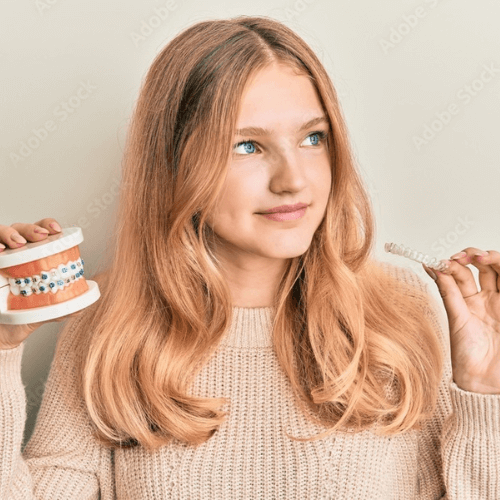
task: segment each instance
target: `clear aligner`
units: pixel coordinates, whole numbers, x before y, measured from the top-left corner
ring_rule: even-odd
[[[49,271],[41,271],[39,274],[22,278],[9,278],[10,292],[14,295],[19,295],[27,297],[33,294],[37,295],[50,292],[54,293],[65,288],[75,281],[77,281],[83,277],[84,271],[83,267],[84,262],[81,256],[78,260],[69,262],[65,264],[61,264]]]
[[[426,254],[421,253],[403,245],[398,245],[394,243],[386,243],[384,247],[386,252],[392,253],[398,255],[400,255],[420,263],[422,263],[428,267],[440,271],[446,271],[448,267],[444,261],[440,261]]]

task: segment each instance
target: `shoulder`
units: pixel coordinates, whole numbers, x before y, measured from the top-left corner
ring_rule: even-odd
[[[383,274],[388,277],[395,285],[407,290],[410,289],[414,289],[420,295],[428,295],[429,291],[428,286],[414,271],[408,268],[395,265],[385,261],[374,261],[374,265],[378,267]]]
[[[388,262],[380,261],[373,261],[373,268],[380,282],[378,286],[378,290],[383,289],[383,298],[397,307],[398,310],[411,308],[411,304],[416,305],[422,314],[428,317],[434,322],[437,320],[442,321],[440,314],[440,308],[438,300],[431,291],[428,284],[415,272],[409,268],[398,266]]]
[[[410,297],[419,305],[422,312],[431,322],[433,327],[439,334],[440,340],[446,344],[445,327],[445,318],[438,298],[432,294],[427,283],[424,282],[413,270],[395,265],[387,262],[376,262],[383,271],[394,283],[396,287],[399,287],[400,293]]]

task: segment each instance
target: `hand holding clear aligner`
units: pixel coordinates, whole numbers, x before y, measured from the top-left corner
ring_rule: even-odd
[[[446,271],[448,267],[445,261],[441,261],[433,257],[432,258],[428,255],[414,250],[409,247],[405,247],[404,245],[398,245],[394,243],[386,243],[384,247],[386,252],[392,253],[398,255],[400,255],[420,263],[422,263],[428,267],[440,271]]]

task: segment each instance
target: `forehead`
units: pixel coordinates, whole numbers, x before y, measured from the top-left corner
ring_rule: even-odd
[[[304,74],[298,74],[294,68],[280,64],[274,64],[259,71],[249,79],[242,95],[237,122],[237,129],[259,126],[271,129],[280,124],[289,124],[295,129],[307,121],[324,114],[318,92],[309,77]]]

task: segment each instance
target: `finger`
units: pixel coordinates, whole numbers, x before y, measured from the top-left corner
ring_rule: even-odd
[[[478,269],[479,273],[479,280],[482,289],[494,292],[498,292],[500,289],[500,253],[493,250],[487,251],[488,255],[484,256],[474,256],[474,260],[470,263]]]
[[[481,290],[496,292],[500,291],[500,253],[493,250],[489,251],[487,256],[480,256],[474,255],[478,252],[483,252],[479,248],[469,247],[463,250],[465,256],[453,260],[465,264],[470,264],[474,266],[478,269],[478,277]]]
[[[1,225],[0,226],[0,252],[7,248],[5,244],[1,243],[3,240],[2,234],[6,229],[10,227],[11,226]]]
[[[33,224],[27,223],[14,223],[9,226],[0,225],[0,242],[6,245],[6,247],[13,249],[19,248],[29,242],[41,241],[49,235],[60,233],[60,227],[55,219],[51,218],[47,218]],[[54,228],[50,224],[57,224]]]
[[[11,226],[0,225],[0,239],[2,243],[6,245],[7,248],[18,248],[22,246],[27,243],[27,240],[14,228]]]
[[[448,268],[445,272],[434,270],[434,272],[437,277],[435,281],[444,304],[450,325],[455,324],[464,324],[470,316],[470,312],[464,298],[478,293],[474,278],[470,270],[456,262],[444,260],[448,264]]]
[[[455,282],[456,286],[462,297],[468,297],[477,294],[479,291],[471,269],[466,266],[466,265],[450,259],[444,261],[448,263],[448,269],[441,273],[444,275],[452,277]],[[452,283],[444,280],[445,286],[449,283]]]
[[[47,237],[50,232],[46,229],[38,225],[29,223],[15,223],[10,226],[14,231],[10,236],[15,238],[16,232],[28,242],[33,242],[40,241]]]
[[[39,221],[34,223],[34,224],[46,229],[51,233],[49,234],[56,234],[62,231],[62,228],[54,218],[44,218]]]

